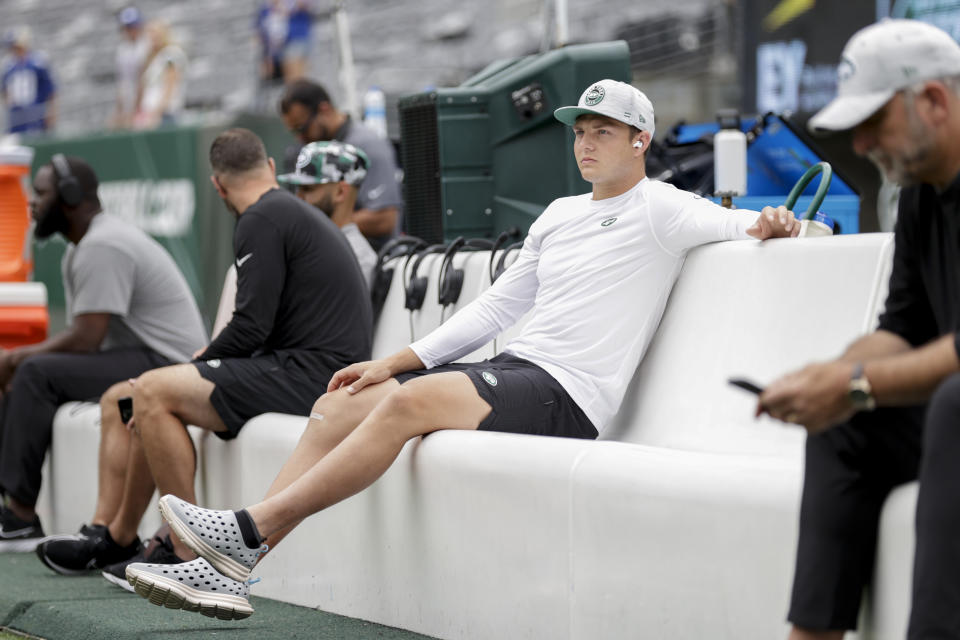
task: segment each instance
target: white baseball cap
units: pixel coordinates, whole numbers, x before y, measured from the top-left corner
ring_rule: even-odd
[[[577,106],[568,106],[559,108],[554,111],[555,118],[565,124],[572,126],[578,117],[585,114],[594,114],[608,117],[649,132],[652,138],[655,130],[653,105],[643,93],[629,84],[609,79],[605,79],[594,83],[582,93]]]
[[[809,120],[808,127],[814,132],[846,130],[855,127],[876,112],[900,90],[925,80],[960,75],[960,45],[941,29],[924,22],[906,19],[887,19],[862,29],[853,35],[843,50],[837,72],[838,96]]]

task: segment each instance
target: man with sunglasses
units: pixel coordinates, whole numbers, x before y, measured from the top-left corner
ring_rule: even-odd
[[[360,230],[376,250],[399,230],[402,211],[402,197],[394,149],[388,140],[381,137],[361,123],[355,121],[347,114],[336,109],[328,93],[320,84],[307,80],[299,80],[289,86],[280,102],[281,117],[289,130],[304,144],[320,141],[338,140],[353,145],[364,152],[370,161],[367,177],[360,189],[353,218]]]

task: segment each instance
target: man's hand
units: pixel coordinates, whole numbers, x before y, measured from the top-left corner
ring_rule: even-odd
[[[352,395],[358,392],[367,386],[385,381],[393,375],[390,367],[385,360],[374,360],[353,364],[335,373],[328,384],[327,392],[331,392],[345,386],[348,393]]]
[[[759,397],[756,416],[765,412],[782,421],[804,426],[810,434],[819,433],[850,418],[855,413],[848,395],[849,383],[855,364],[839,361],[812,364],[779,379],[769,385]]]
[[[800,230],[800,221],[796,220],[793,212],[781,205],[775,209],[769,206],[764,207],[756,221],[747,231],[750,236],[762,240],[781,237],[796,237]]]

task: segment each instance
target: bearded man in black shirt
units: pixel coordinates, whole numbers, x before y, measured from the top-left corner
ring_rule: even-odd
[[[810,365],[773,382],[760,397],[758,411],[807,428],[806,463],[796,567],[789,619],[793,626],[790,639],[841,638],[846,630],[855,629],[862,591],[872,574],[879,517],[886,496],[894,486],[920,478],[916,522],[917,539],[909,638],[960,638],[960,452],[960,162],[960,47],[950,36],[931,25],[910,20],[887,20],[862,29],[849,40],[838,68],[838,98],[810,120],[812,130],[852,130],[853,150],[873,160],[888,179],[903,185],[895,234],[895,254],[886,307],[876,331],[855,341],[837,361]]]
[[[228,209],[237,217],[234,242],[238,278],[234,316],[219,334],[191,363],[155,369],[109,393],[133,396],[133,421],[140,438],[132,439],[128,456],[113,463],[128,466],[123,500],[106,536],[92,536],[86,526],[77,535],[51,538],[37,550],[44,563],[60,573],[73,574],[110,565],[120,577],[136,546],[117,543],[135,539],[137,526],[155,488],[195,502],[194,479],[196,461],[187,423],[211,430],[223,440],[233,439],[249,418],[268,412],[308,415],[317,396],[324,392],[334,371],[370,358],[372,335],[372,311],[365,280],[345,236],[331,220],[276,184],[274,160],[267,157],[262,141],[251,131],[233,128],[219,135],[211,145],[212,183]],[[196,556],[171,533],[173,557],[167,553],[165,563]]]

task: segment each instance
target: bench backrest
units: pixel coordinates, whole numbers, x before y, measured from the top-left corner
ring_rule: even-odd
[[[781,374],[814,361],[837,357],[852,340],[875,327],[877,315],[884,301],[893,250],[892,234],[864,234],[813,239],[728,242],[700,247],[689,254],[669,300],[659,328],[630,385],[614,424],[604,438],[677,449],[796,456],[804,431],[765,419],[753,420],[755,397],[726,383],[729,377],[744,376],[763,386]]]

